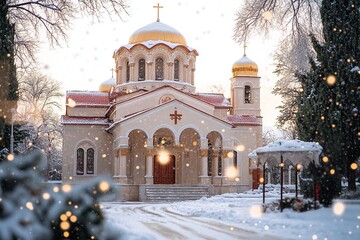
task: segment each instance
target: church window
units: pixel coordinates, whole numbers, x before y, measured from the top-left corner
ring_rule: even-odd
[[[163,80],[164,78],[164,62],[162,58],[157,58],[155,62],[155,79],[158,80]]]
[[[86,169],[86,173],[89,174],[94,174],[94,150],[93,148],[89,148],[88,150],[87,148],[87,156]]]
[[[251,95],[251,87],[247,85],[245,87],[244,102],[246,103],[250,103],[252,102]]]
[[[78,149],[77,149],[76,170],[76,174],[79,175],[83,175],[84,173],[84,149],[80,148]]]
[[[129,82],[130,80],[130,68],[129,61],[127,61],[126,66],[126,82]]]
[[[177,58],[174,62],[174,80],[177,81],[179,80],[179,61]]]
[[[140,59],[139,62],[139,69],[138,67],[139,72],[139,76],[138,80],[141,81],[145,80],[145,59]]]

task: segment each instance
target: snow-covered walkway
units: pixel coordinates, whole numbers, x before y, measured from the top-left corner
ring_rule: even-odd
[[[262,214],[260,208],[262,199],[258,196],[253,196],[238,194],[227,194],[193,201],[170,203],[104,203],[104,208],[108,221],[124,232],[123,239],[250,239],[286,239],[333,240],[360,239],[360,201],[346,202],[336,205],[336,209],[330,208],[322,208],[318,210],[301,213],[286,210],[282,213],[278,212],[269,212]]]

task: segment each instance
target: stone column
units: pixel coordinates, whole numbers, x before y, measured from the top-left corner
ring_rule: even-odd
[[[134,69],[135,63],[129,63],[130,69],[130,81],[128,82],[134,82],[135,80],[134,71],[135,73],[135,67]]]
[[[145,80],[152,79],[154,79],[154,77],[152,77],[152,71],[153,73],[152,68],[152,62],[146,62],[146,71]]]
[[[210,184],[210,182],[211,178],[208,175],[208,149],[202,149],[200,150],[201,160],[201,176],[199,176],[199,180],[200,184]]]
[[[121,147],[123,148],[118,149],[117,154],[115,160],[115,176],[113,177],[115,182],[123,184],[127,184],[128,182],[128,177],[126,173],[127,162],[127,158],[128,148],[126,147],[127,148]]]
[[[147,148],[146,159],[146,173],[145,178],[146,184],[150,185],[153,184],[153,153],[152,149]]]
[[[232,160],[234,159],[230,158],[229,157],[229,153],[233,151],[231,150],[223,150],[223,164],[222,171],[223,183],[227,183],[235,179],[236,176],[229,176],[229,174],[234,174],[236,173],[232,173],[230,168],[233,167]]]
[[[173,75],[173,62],[167,62],[168,71],[167,72],[167,78],[164,79],[170,80],[174,80]]]
[[[294,167],[290,165],[288,171],[288,185],[291,185],[291,169]]]
[[[222,176],[219,176],[218,171],[218,162],[219,152],[217,151],[213,153],[213,165],[214,173],[213,180],[213,184],[221,184],[222,182]]]

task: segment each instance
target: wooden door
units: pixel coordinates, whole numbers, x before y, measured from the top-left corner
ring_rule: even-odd
[[[252,189],[257,189],[259,187],[260,183],[260,179],[262,176],[262,170],[261,172],[260,168],[257,168],[252,170]]]
[[[154,184],[175,184],[175,156],[173,155],[169,155],[168,157],[168,161],[160,161],[160,155],[155,155],[154,160]]]

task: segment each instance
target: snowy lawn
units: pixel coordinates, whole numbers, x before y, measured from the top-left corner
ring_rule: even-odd
[[[153,204],[149,203],[104,203],[105,213],[109,221],[125,232],[122,239],[312,239],[332,239],[336,240],[343,239],[360,239],[360,201],[345,201],[340,203],[336,202],[332,208],[323,208],[301,213],[286,209],[282,212],[271,212],[261,213],[260,208],[262,201],[261,194],[226,194],[193,201]],[[277,198],[269,197],[266,202],[270,202]]]

